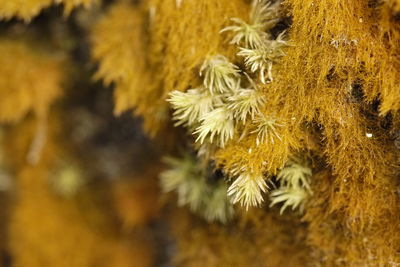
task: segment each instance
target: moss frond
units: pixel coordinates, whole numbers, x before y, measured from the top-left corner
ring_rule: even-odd
[[[39,14],[41,10],[55,4],[64,4],[64,11],[66,15],[70,14],[73,8],[80,6],[83,6],[87,8],[94,4],[97,0],[44,0],[15,0],[11,1],[7,0],[0,0],[0,18],[8,20],[14,17],[21,19],[28,22],[33,18]]]
[[[3,38],[0,42],[0,51],[1,55],[0,62],[0,122],[18,122],[30,112],[34,112],[38,117],[45,117],[52,103],[62,95],[63,90],[61,86],[63,81],[64,59],[63,55],[49,52],[39,47],[32,47],[30,43],[20,40],[12,40]]]

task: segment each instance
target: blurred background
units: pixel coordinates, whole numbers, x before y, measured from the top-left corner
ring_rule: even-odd
[[[97,66],[90,59],[89,28],[111,1],[107,1],[89,10],[79,8],[66,17],[62,6],[53,6],[45,9],[28,23],[14,18],[0,22],[0,58],[1,112],[1,167],[0,172],[1,208],[0,245],[2,266],[170,266],[170,255],[174,249],[161,207],[163,201],[160,197],[157,178],[160,168],[160,150],[164,146],[150,141],[142,131],[142,122],[127,112],[117,117],[113,113],[113,88],[93,79]],[[68,74],[68,79],[59,78],[61,71]]]

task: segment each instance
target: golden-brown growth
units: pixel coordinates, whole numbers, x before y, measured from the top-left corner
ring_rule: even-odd
[[[100,62],[100,67],[96,77],[103,78],[106,84],[115,83],[116,88],[115,95],[116,106],[114,111],[118,114],[132,107],[137,115],[143,116],[146,130],[154,135],[168,123],[169,115],[168,106],[165,100],[170,92],[174,90],[184,91],[189,88],[200,84],[198,75],[203,61],[210,56],[214,56],[223,51],[225,55],[232,56],[234,52],[224,40],[219,32],[231,17],[243,17],[248,7],[242,0],[228,1],[215,1],[207,0],[178,2],[174,0],[163,1],[153,0],[138,6],[122,3],[115,5],[107,16],[96,26],[93,34],[94,52],[94,58]]]
[[[301,225],[292,221],[294,218],[283,217],[273,212],[267,212],[264,210],[251,210],[247,212],[242,211],[240,222],[233,223],[223,227],[215,224],[200,224],[196,219],[181,211],[174,212],[171,218],[171,225],[173,234],[177,239],[178,253],[174,257],[175,262],[182,266],[191,266],[195,267],[200,266],[247,266],[249,265],[258,267],[267,266],[275,267],[282,266],[291,266],[298,267],[303,266],[307,259],[309,251],[307,247],[303,244],[305,230]]]
[[[393,187],[393,183],[390,179],[393,163],[393,147],[388,147],[384,140],[369,136],[376,126],[371,125],[361,112],[361,104],[355,93],[361,87],[369,98],[372,82],[363,78],[372,76],[369,68],[376,68],[376,63],[372,64],[370,60],[387,62],[371,52],[364,42],[379,43],[378,37],[367,31],[365,27],[372,19],[371,14],[372,10],[361,1],[345,4],[340,1],[314,3],[301,1],[286,1],[293,16],[293,24],[290,32],[292,41],[296,46],[289,48],[283,60],[280,78],[272,89],[265,87],[267,93],[286,100],[281,111],[292,115],[299,122],[316,120],[320,123],[326,144],[325,154],[334,172],[338,177],[336,182],[340,187],[336,194],[338,200],[336,209],[347,212],[349,221],[357,220],[357,225],[362,228],[368,221],[378,219],[388,208],[392,214],[396,200],[394,194],[384,189]],[[377,194],[382,189],[390,200],[385,204]],[[383,88],[380,80],[376,80],[373,88]],[[312,20],[304,18],[313,13]],[[378,45],[373,52],[381,51]],[[327,21],[320,25],[315,21]],[[339,10],[334,14],[330,11]],[[350,19],[344,19],[350,15]]]
[[[328,169],[324,169],[313,176],[314,182],[313,186],[314,194],[307,206],[304,219],[308,224],[307,242],[311,247],[313,251],[312,255],[315,261],[325,266],[336,266],[340,265],[347,266],[392,266],[399,262],[399,255],[395,252],[400,241],[397,234],[399,226],[394,222],[399,219],[398,214],[390,217],[384,215],[373,223],[366,227],[361,231],[352,231],[348,229],[347,223],[352,224],[335,209],[335,187],[331,186],[335,178],[330,174]]]
[[[93,57],[100,62],[99,68],[96,74],[96,78],[101,78],[106,85],[115,84],[115,90],[114,95],[115,105],[114,112],[118,115],[125,111],[134,108],[137,115],[141,115],[145,117],[145,127],[152,133],[157,127],[157,119],[162,119],[152,112],[156,106],[154,102],[158,97],[156,92],[153,90],[154,86],[150,82],[151,71],[147,63],[146,37],[144,32],[145,24],[144,25],[145,16],[144,12],[140,9],[126,3],[120,3],[112,7],[109,12],[96,26],[93,31],[92,39],[94,47],[93,52]]]
[[[16,186],[17,190],[10,219],[8,248],[13,259],[13,265],[20,267],[31,266],[62,266],[90,267],[94,266],[107,267],[111,266],[120,267],[136,266],[143,267],[150,267],[153,263],[153,249],[150,241],[139,236],[134,236],[128,240],[121,237],[114,222],[105,207],[97,204],[99,195],[89,188],[85,188],[84,192],[73,198],[64,198],[52,190],[51,179],[62,154],[67,153],[59,141],[59,117],[52,117],[50,125],[48,142],[44,148],[42,157],[38,164],[33,166],[22,161],[12,165],[16,170]],[[29,142],[35,125],[28,122],[18,126],[16,130],[10,133],[15,137],[8,147],[8,152],[22,159],[29,147]]]
[[[158,184],[156,179],[152,179],[152,174],[148,174],[148,176],[130,181],[122,181],[117,183],[113,188],[114,202],[115,208],[121,220],[124,227],[129,230],[129,229],[144,225],[157,216],[160,209],[160,203],[158,197],[160,193],[158,189]]]
[[[0,44],[0,81],[0,122],[17,122],[23,118],[27,113],[33,111],[37,117],[45,117],[51,104],[61,95],[62,91],[61,86],[63,75],[63,57],[59,55],[50,53],[25,42],[9,39],[1,39]]]
[[[97,0],[43,0],[0,0],[0,19],[10,19],[14,17],[25,20],[26,21],[30,21],[34,17],[40,13],[42,9],[46,8],[54,4],[60,4],[60,3],[64,5],[64,10],[65,14],[69,14],[74,7],[82,5],[87,8]]]

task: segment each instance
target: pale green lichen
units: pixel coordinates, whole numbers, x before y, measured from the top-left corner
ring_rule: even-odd
[[[268,186],[262,173],[257,173],[250,171],[243,170],[239,170],[234,172],[235,180],[231,185],[228,190],[228,195],[232,197],[232,203],[239,203],[243,206],[245,206],[247,210],[249,206],[258,206],[263,202],[263,198],[262,194],[268,190]]]
[[[310,179],[312,175],[312,170],[307,159],[299,156],[296,156],[291,158],[277,175],[277,180],[280,184],[279,188],[272,191],[270,195],[271,201],[270,207],[279,203],[283,203],[282,207],[280,212],[282,213],[287,207],[292,206],[292,210],[299,208],[300,212],[302,212],[304,208],[304,205],[307,199],[312,193],[310,185]]]
[[[175,158],[169,157],[164,160],[168,167],[169,168],[160,174],[160,180],[162,189],[166,192],[176,192],[178,197],[178,206],[188,206],[191,211],[203,217],[209,221],[218,221],[224,223],[228,221],[233,215],[234,210],[226,193],[226,183],[222,181],[214,182],[208,182],[207,177],[203,169],[201,169],[195,157],[187,155],[181,158]]]

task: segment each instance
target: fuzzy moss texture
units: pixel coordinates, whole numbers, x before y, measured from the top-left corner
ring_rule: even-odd
[[[10,222],[5,233],[7,246],[0,248],[12,256],[12,266],[166,266],[331,266],[400,266],[400,201],[399,197],[400,111],[400,0],[190,0],[0,0],[0,121],[2,125],[0,168],[6,170],[13,178],[18,197],[3,217]],[[145,137],[129,147],[129,140],[102,148],[89,136],[111,136],[112,129],[105,126],[105,107],[96,118],[76,107],[78,102],[88,103],[108,87],[114,93],[101,98],[112,102],[114,116],[140,117],[143,129],[151,141],[137,149]],[[106,179],[99,182],[94,177],[100,176],[95,162],[100,150],[104,151],[101,172]],[[66,136],[69,126],[83,120],[88,118],[69,140]],[[83,47],[89,51],[84,59],[74,52]],[[44,208],[43,223],[32,221]],[[82,207],[90,211],[83,217],[78,210]],[[62,250],[73,256],[66,263]],[[87,89],[85,94],[83,87],[96,87],[96,93]],[[80,249],[74,249],[75,241],[80,239]]]

